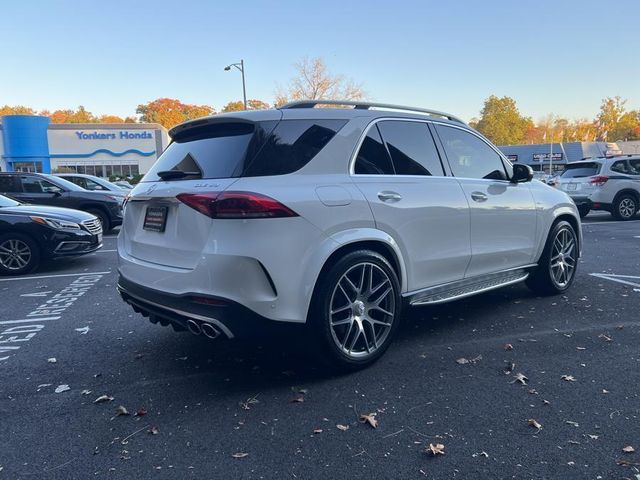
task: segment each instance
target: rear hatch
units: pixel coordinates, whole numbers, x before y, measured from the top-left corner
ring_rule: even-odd
[[[193,121],[190,128],[179,127],[177,132],[172,130],[173,140],[141,182],[132,192],[126,204],[123,226],[124,248],[129,255],[138,259],[156,264],[188,269],[196,267],[207,244],[216,234],[212,231],[216,222],[176,198],[178,194],[224,192],[238,179],[245,167],[245,162],[259,150],[279,119],[280,113],[271,111],[278,116],[272,120],[256,122],[248,121],[240,116],[236,118],[220,118],[204,121],[202,126]]]
[[[597,177],[601,169],[601,164],[598,162],[578,162],[568,164],[559,178],[559,188],[571,196],[588,196],[595,190],[597,183],[592,180]]]

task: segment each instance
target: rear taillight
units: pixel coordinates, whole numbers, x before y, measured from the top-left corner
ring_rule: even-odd
[[[177,199],[188,206],[211,218],[220,219],[278,218],[299,216],[293,211],[271,197],[251,192],[230,191],[226,192],[186,193],[177,195]]]
[[[596,186],[601,186],[605,184],[608,180],[608,176],[599,175],[597,175],[590,178],[589,183]]]

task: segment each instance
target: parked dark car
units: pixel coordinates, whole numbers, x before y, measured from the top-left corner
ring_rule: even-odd
[[[88,191],[71,182],[55,176],[33,173],[19,173],[0,173],[0,194],[6,194],[21,202],[34,204],[68,208],[85,211],[93,215],[99,219],[104,233],[122,223],[122,204],[124,197],[106,192],[100,192]]]
[[[83,255],[98,250],[102,245],[102,230],[99,220],[94,216],[85,212],[64,208],[23,204],[13,199],[0,195],[0,275],[16,275],[30,272],[37,268],[41,260],[59,257]]]

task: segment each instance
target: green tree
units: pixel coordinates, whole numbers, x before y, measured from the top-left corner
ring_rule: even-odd
[[[278,88],[275,93],[276,97],[275,106],[280,106],[292,100],[315,99],[338,100],[362,100],[366,98],[366,94],[361,85],[341,74],[334,74],[329,71],[323,59],[319,57],[313,58],[306,57],[294,65],[297,73],[290,81],[286,88]]]
[[[236,101],[232,101],[225,105],[222,110],[222,113],[240,111],[244,110],[244,104],[242,100],[238,100]],[[261,110],[270,108],[269,104],[263,101],[255,99],[247,100],[247,110]]]
[[[176,99],[164,98],[160,98],[144,104],[138,105],[136,113],[141,115],[141,122],[158,123],[162,125],[166,128],[171,128],[176,125],[186,121],[210,115],[216,112],[212,107],[205,105],[197,105],[185,104]]]
[[[640,111],[627,111],[625,107],[627,100],[623,99],[619,96],[614,97],[607,97],[602,100],[599,113],[596,119],[598,131],[598,139],[603,140],[615,141],[619,140],[632,139],[636,137],[635,129],[640,125]]]
[[[531,118],[522,116],[517,108],[515,100],[507,96],[500,98],[492,94],[490,97],[486,99],[479,120],[472,126],[482,133],[494,143],[500,145],[520,144],[526,140],[527,134],[533,126]]]

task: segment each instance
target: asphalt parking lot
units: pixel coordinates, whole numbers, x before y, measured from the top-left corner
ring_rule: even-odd
[[[520,285],[450,304],[408,312],[395,344],[375,366],[355,374],[333,376],[309,364],[298,334],[274,335],[243,343],[211,341],[151,324],[126,306],[116,293],[116,237],[106,236],[101,252],[62,263],[56,262],[27,277],[0,278],[0,338],[16,337],[22,340],[0,344],[0,478],[86,479],[91,478],[136,479],[427,478],[640,479],[640,316],[640,221],[613,223],[608,215],[591,214],[584,223],[585,251],[574,286],[565,296],[538,298]],[[377,428],[359,421],[361,415],[375,413]],[[444,455],[427,453],[428,444],[444,444]],[[64,299],[54,308],[41,306],[56,295]],[[636,452],[623,452],[630,445]]]

